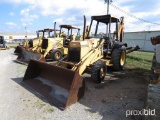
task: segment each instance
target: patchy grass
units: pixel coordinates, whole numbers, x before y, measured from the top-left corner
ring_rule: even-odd
[[[39,100],[37,100],[34,104],[33,108],[34,107],[35,107],[39,109],[42,109],[44,111],[42,112],[49,113],[47,112],[51,113],[54,112],[54,111],[53,107],[48,104],[43,103],[43,101]]]
[[[16,43],[8,43],[8,44],[10,48],[14,48],[18,46],[20,44]]]
[[[138,73],[139,72],[143,72],[147,73],[150,72],[151,67],[152,63],[153,54],[155,53],[151,52],[146,52],[138,51],[134,51],[134,52],[127,54],[126,64],[125,67],[129,69],[136,69]]]
[[[38,100],[34,103],[34,106],[40,109],[46,105],[42,102],[43,101]]]
[[[48,106],[44,107],[43,112],[45,113],[49,113],[47,112],[51,113],[54,112],[54,108],[52,106],[46,105]]]
[[[48,107],[48,112],[51,112],[49,113],[54,112],[54,110],[51,106],[49,109]]]

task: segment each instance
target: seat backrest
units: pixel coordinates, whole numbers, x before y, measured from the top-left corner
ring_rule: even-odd
[[[75,42],[76,38],[76,34],[73,34],[72,36],[72,40],[74,40]]]

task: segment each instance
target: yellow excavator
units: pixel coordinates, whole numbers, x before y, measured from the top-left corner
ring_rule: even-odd
[[[117,18],[110,15],[102,15],[98,16],[91,16],[91,21],[89,29],[87,35],[85,36],[86,23],[86,19],[84,19],[83,40],[69,42],[67,59],[64,61],[61,60],[56,63],[52,64],[48,64],[40,61],[34,60],[30,60],[29,64],[24,76],[22,83],[42,95],[52,104],[63,110],[83,97],[85,92],[85,82],[83,79],[82,75],[87,68],[91,68],[91,77],[95,83],[101,83],[104,79],[107,71],[107,67],[109,66],[118,71],[123,69],[126,59],[126,52],[127,44],[123,40],[122,32],[118,32],[118,26],[125,25],[122,18],[121,21]],[[107,29],[107,33],[102,35],[98,35],[98,29],[100,25],[104,26],[108,26]],[[111,35],[111,24],[116,24],[116,40]],[[89,34],[93,29],[93,24],[95,24],[95,30],[94,34],[90,35]]]

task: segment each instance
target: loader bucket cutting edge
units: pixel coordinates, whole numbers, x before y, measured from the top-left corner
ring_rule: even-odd
[[[79,74],[76,70],[76,72],[68,69],[53,65],[34,60],[30,60],[29,64],[22,82],[24,84],[30,88],[46,98],[50,103],[63,110],[72,104],[76,102],[81,98],[84,96],[85,86],[84,80],[83,79]]]
[[[16,62],[24,64],[28,64],[31,59],[38,60],[44,62],[46,62],[44,56],[42,54],[30,51],[26,50],[22,50],[24,51],[20,54],[18,56],[16,60]]]

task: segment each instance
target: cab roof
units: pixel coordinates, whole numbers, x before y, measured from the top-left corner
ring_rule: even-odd
[[[75,26],[69,25],[60,25],[61,28],[73,29],[77,29],[79,30],[81,29]]]
[[[46,31],[55,31],[53,30],[58,31],[59,31],[59,30],[51,28],[47,28],[43,30]]]
[[[110,17],[111,19],[111,23],[119,22],[119,19],[115,17],[113,17],[110,15],[101,15],[99,16],[91,16],[91,19],[94,20],[98,21],[99,22],[106,23],[106,24],[110,22]]]
[[[39,30],[36,32],[44,32],[44,30]]]

